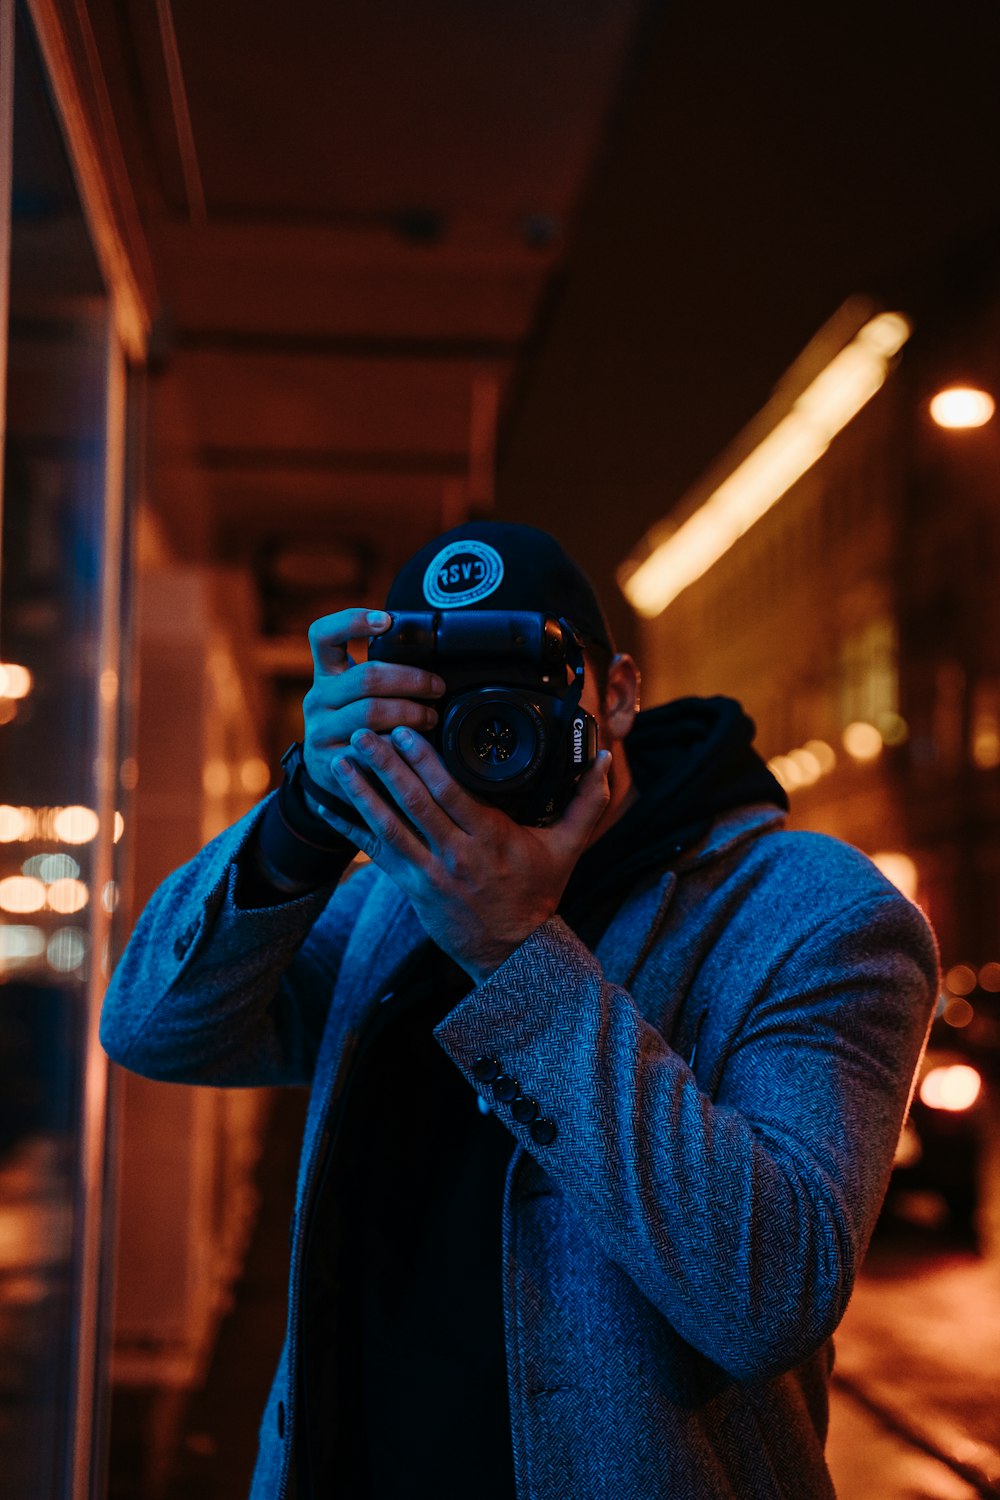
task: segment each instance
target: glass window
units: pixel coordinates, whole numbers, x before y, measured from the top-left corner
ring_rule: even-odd
[[[16,10],[15,25],[8,324],[6,330],[6,427],[0,567],[0,1361],[0,1469],[5,1493],[41,1500],[70,1493],[73,1472],[92,1474],[100,1246],[106,1076],[96,1052],[95,1014],[106,971],[109,916],[114,904],[114,754],[120,625],[120,499],[108,488],[108,436],[123,363],[111,331],[110,305],[26,10]]]

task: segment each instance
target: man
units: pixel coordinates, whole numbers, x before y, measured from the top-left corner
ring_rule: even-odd
[[[784,830],[785,796],[751,747],[753,725],[731,699],[685,699],[639,715],[635,663],[615,652],[590,584],[552,538],[531,528],[479,521],[455,529],[418,552],[392,585],[387,609],[528,609],[567,617],[586,644],[585,707],[598,719],[601,750],[562,817],[547,827],[523,826],[457,785],[425,738],[445,684],[421,667],[351,662],[347,641],[386,630],[389,615],[348,610],[312,626],[315,678],[304,705],[305,743],[284,786],[167,880],[146,908],[107,995],[101,1036],[113,1058],[152,1077],[215,1084],[307,1084],[311,1090],[294,1222],[288,1334],[262,1425],[252,1498],[482,1496],[495,1500],[770,1500],[834,1495],[823,1456],[832,1343],[883,1197],[938,987],[935,944],[923,917],[858,851],[829,838]],[[371,862],[336,885],[357,847]]]

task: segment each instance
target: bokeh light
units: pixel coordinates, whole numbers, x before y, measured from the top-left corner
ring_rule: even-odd
[[[59,879],[79,879],[81,872],[79,863],[69,855],[62,853],[34,855],[22,864],[22,874],[39,878],[48,885]]]
[[[222,797],[229,791],[231,779],[229,767],[225,761],[220,759],[210,759],[205,764],[203,770],[203,788],[206,795],[213,797]]]
[[[11,876],[0,880],[0,909],[14,913],[28,913],[42,910],[46,903],[46,887],[42,881],[34,877],[20,876]]]
[[[9,663],[0,664],[0,697],[15,700],[22,699],[30,693],[33,681],[31,672],[26,668],[20,665]]]
[[[972,759],[977,768],[985,770],[995,769],[1000,763],[1000,725],[994,715],[982,715],[977,717],[972,729]]]
[[[261,795],[266,789],[270,780],[270,769],[266,761],[259,757],[252,757],[243,761],[240,770],[240,782],[243,789],[253,795]]]
[[[818,760],[822,774],[826,775],[835,768],[837,758],[834,750],[826,741],[819,739],[813,739],[806,742],[803,748]]]
[[[805,748],[798,748],[790,752],[788,757],[798,769],[800,778],[800,784],[804,786],[812,785],[820,778],[822,771],[818,758],[809,750]]]
[[[855,721],[844,729],[842,739],[844,747],[851,758],[861,763],[869,763],[877,759],[883,747],[883,737],[874,725],[861,721]]]
[[[53,818],[53,831],[60,841],[71,844],[81,844],[89,842],[96,837],[99,825],[98,817],[94,811],[83,806],[74,805],[60,808]]]
[[[876,715],[876,727],[885,744],[894,747],[905,743],[909,735],[909,727],[906,721],[897,713],[887,711]]]
[[[46,945],[45,935],[41,928],[25,924],[0,925],[0,963],[22,962],[38,957],[45,951]]]
[[[0,842],[12,842],[31,837],[34,831],[34,818],[30,809],[17,807],[5,804],[0,806]]]
[[[995,404],[991,395],[982,389],[966,386],[951,386],[938,392],[930,402],[930,415],[938,426],[948,429],[973,429],[985,425],[994,414]]]
[[[943,1013],[943,1021],[953,1028],[960,1029],[970,1024],[974,1017],[974,1009],[967,999],[960,997],[950,997],[945,1005]]]
[[[86,935],[82,930],[71,927],[64,927],[55,932],[47,944],[47,959],[51,967],[58,972],[69,973],[79,969],[85,960],[87,949]]]
[[[786,791],[792,791],[801,785],[801,775],[795,763],[790,757],[778,755],[767,762],[767,767]]]
[[[928,1107],[956,1112],[970,1108],[976,1101],[981,1091],[982,1081],[979,1071],[967,1064],[954,1064],[932,1068],[923,1079],[919,1091],[920,1100]]]
[[[872,861],[885,877],[911,901],[915,902],[918,888],[918,874],[916,865],[910,856],[900,852],[881,851],[871,855]]]
[[[88,902],[89,894],[87,886],[79,880],[64,877],[52,883],[47,890],[46,903],[51,910],[63,914],[73,914],[83,909]]]
[[[968,965],[960,963],[951,967],[945,975],[945,985],[951,994],[964,996],[970,993],[975,989],[977,982],[977,976],[975,970]]]

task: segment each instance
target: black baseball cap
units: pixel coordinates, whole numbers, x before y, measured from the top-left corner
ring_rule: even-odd
[[[489,520],[468,520],[422,546],[399,571],[388,592],[385,609],[392,611],[417,611],[466,608],[528,611],[561,616],[576,628],[586,645],[596,646],[614,654],[611,632],[595,591],[586,575],[551,534],[530,525]]]

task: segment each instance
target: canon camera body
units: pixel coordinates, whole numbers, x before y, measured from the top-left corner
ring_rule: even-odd
[[[542,825],[559,816],[571,799],[580,778],[597,756],[597,722],[580,707],[585,673],[583,643],[569,622],[545,614],[528,612],[457,610],[428,612],[392,612],[392,627],[369,642],[369,659],[418,666],[435,673],[447,683],[446,694],[431,703],[438,713],[438,725],[425,733],[458,783],[524,825]]]

